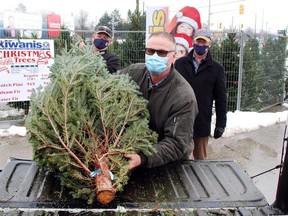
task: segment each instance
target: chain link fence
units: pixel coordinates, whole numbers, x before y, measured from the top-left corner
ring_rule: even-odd
[[[241,31],[239,32],[226,33],[220,32],[214,32],[212,52],[213,57],[223,65],[225,70],[226,78],[228,101],[228,110],[231,111],[237,110],[246,111],[261,111],[277,104],[282,103],[286,94],[285,87],[286,76],[287,68],[286,64],[287,58],[287,38],[282,36],[268,35],[256,35]]]
[[[282,103],[286,94],[285,86],[287,67],[286,63],[287,59],[287,38],[283,36],[267,35],[256,35],[246,32],[241,31],[237,32],[212,32],[212,36],[213,44],[211,50],[213,58],[221,63],[224,67],[226,76],[226,80],[228,101],[228,110],[233,111],[237,110],[244,111],[261,111],[277,104]],[[145,61],[145,31],[115,31],[113,44],[109,47],[109,51],[117,54],[121,60],[121,67],[123,68],[131,64]],[[42,39],[54,39],[54,46],[55,56],[59,55],[62,49],[66,47],[70,50],[71,44],[75,44],[80,38],[88,44],[92,44],[91,39],[94,31],[75,31],[61,30],[60,35],[56,37],[49,37],[48,31],[42,30]],[[8,120],[23,119],[29,111],[29,101],[25,101],[4,103],[0,101],[0,121]],[[40,37],[34,35],[35,40]]]

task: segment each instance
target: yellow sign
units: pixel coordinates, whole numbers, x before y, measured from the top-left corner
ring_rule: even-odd
[[[149,36],[149,35],[155,32],[162,32],[166,31],[167,26],[169,22],[169,18],[168,14],[169,12],[168,7],[149,7],[151,6],[147,7],[146,16],[146,42]]]
[[[218,25],[219,29],[222,29],[222,22],[219,22]]]
[[[241,4],[239,6],[239,14],[244,14],[244,6],[245,5]]]

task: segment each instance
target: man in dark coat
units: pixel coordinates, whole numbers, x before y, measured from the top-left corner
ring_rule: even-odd
[[[144,98],[148,100],[148,109],[150,114],[149,125],[150,129],[158,133],[158,142],[154,144],[156,152],[151,155],[147,156],[140,152],[133,154],[127,154],[125,155],[129,162],[129,169],[133,169],[139,166],[146,168],[150,168],[163,165],[170,162],[190,159],[191,154],[194,146],[193,141],[193,125],[198,111],[196,98],[192,88],[189,84],[173,67],[176,55],[176,43],[174,37],[168,33],[164,32],[158,32],[151,34],[147,42],[145,57],[145,63],[134,64],[118,72],[128,74],[139,85],[139,89]]]
[[[179,72],[191,85],[195,93],[197,100],[199,112],[194,125],[194,136],[193,138],[195,146],[192,156],[196,159],[207,159],[207,149],[209,137],[211,133],[211,122],[213,107],[213,103],[215,100],[216,122],[214,133],[214,138],[217,139],[221,137],[224,132],[226,126],[227,116],[226,118],[227,108],[226,81],[223,66],[213,59],[209,50],[212,44],[210,32],[205,29],[196,30],[193,48],[187,56],[179,59],[175,62],[175,67]]]
[[[112,32],[108,27],[104,26],[99,26],[96,31],[96,32],[93,36],[92,40],[95,47],[95,50],[100,53],[103,57],[106,63],[108,71],[111,73],[113,73],[120,69],[120,60],[117,55],[113,54],[108,52],[108,48],[112,43],[113,37]]]

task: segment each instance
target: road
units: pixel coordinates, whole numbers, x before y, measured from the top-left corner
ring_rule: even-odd
[[[286,122],[273,125],[274,126],[264,127],[254,131],[234,135],[233,137],[221,138],[217,140],[211,139],[208,150],[208,159],[234,160],[241,168],[245,170],[250,177],[252,177],[275,167],[281,163],[282,148]],[[255,184],[264,195],[270,204],[275,201],[277,185],[278,183],[279,169],[274,170],[259,176],[252,179]]]

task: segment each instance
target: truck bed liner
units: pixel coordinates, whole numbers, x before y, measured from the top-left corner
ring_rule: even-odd
[[[116,198],[109,205],[103,205],[99,203],[88,205],[85,201],[74,199],[69,195],[69,191],[61,187],[51,173],[43,173],[39,171],[34,161],[11,158],[11,159],[0,174],[0,213],[2,208],[3,212],[19,211],[26,212],[34,211],[59,212],[72,214],[72,212],[114,212],[118,211],[123,212],[165,212],[169,211],[186,212],[198,212],[199,215],[224,213],[230,215],[247,215],[251,214],[264,215],[273,213],[281,214],[278,210],[269,206],[264,196],[256,187],[248,175],[233,161],[212,161],[208,160],[200,161],[185,161],[151,169],[138,169],[133,172],[128,183],[125,187],[123,192],[117,194]]]

